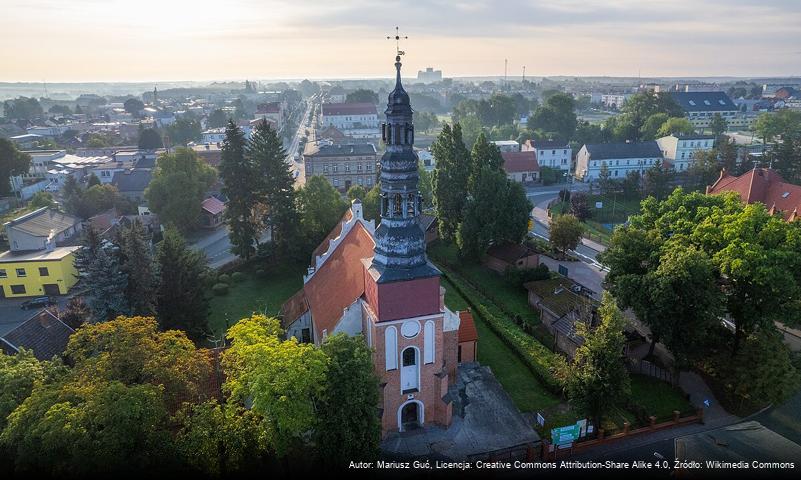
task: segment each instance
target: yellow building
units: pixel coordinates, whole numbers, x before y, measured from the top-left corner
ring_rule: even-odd
[[[25,252],[7,252],[0,254],[0,298],[9,297],[22,297],[66,294],[71,287],[77,282],[77,271],[74,265],[74,252],[82,247],[74,246],[67,247],[57,247],[50,251],[44,250]]]

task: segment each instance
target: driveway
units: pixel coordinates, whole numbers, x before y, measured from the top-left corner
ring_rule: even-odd
[[[23,298],[8,298],[0,299],[0,336],[4,336],[18,326],[36,314],[41,309],[35,309],[23,310],[20,306],[23,302],[35,297],[25,297]],[[70,297],[68,294],[63,296],[56,297],[58,308],[63,309]]]

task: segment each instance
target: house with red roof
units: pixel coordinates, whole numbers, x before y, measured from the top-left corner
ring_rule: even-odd
[[[540,167],[537,158],[537,154],[536,150],[527,150],[529,151],[511,152],[500,152],[504,161],[503,168],[510,180],[522,183],[529,183],[536,182],[540,177]]]
[[[766,206],[771,214],[780,214],[787,221],[798,220],[801,209],[801,186],[788,183],[775,171],[769,168],[755,168],[739,176],[729,175],[726,169],[722,169],[720,176],[714,184],[706,188],[706,193],[711,195],[726,192],[736,192],[744,203],[760,202]]]
[[[216,228],[222,224],[224,219],[223,216],[225,209],[225,204],[217,198],[212,196],[204,200],[201,204],[201,225],[205,228]]]

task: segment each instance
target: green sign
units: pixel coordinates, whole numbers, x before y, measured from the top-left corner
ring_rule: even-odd
[[[580,426],[576,424],[568,426],[552,429],[551,432],[552,444],[559,445],[570,443],[575,441],[579,438],[580,432]]]

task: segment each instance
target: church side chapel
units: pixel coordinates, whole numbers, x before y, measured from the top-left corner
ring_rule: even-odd
[[[342,331],[350,335],[362,334],[373,351],[375,371],[381,380],[382,430],[384,436],[391,432],[401,432],[431,424],[448,427],[452,420],[461,337],[470,353],[469,360],[474,358],[476,335],[472,320],[461,322],[459,313],[450,311],[444,304],[444,289],[440,284],[440,271],[427,259],[424,233],[419,224],[422,202],[418,187],[418,159],[413,149],[414,137],[413,112],[408,95],[401,84],[401,50],[396,57],[396,85],[387,100],[386,123],[382,125],[382,137],[386,147],[380,168],[381,218],[379,225],[364,219],[361,203],[356,199],[334,229],[315,251],[302,288],[282,306],[282,321],[288,335],[304,342],[322,343],[328,336]]]

